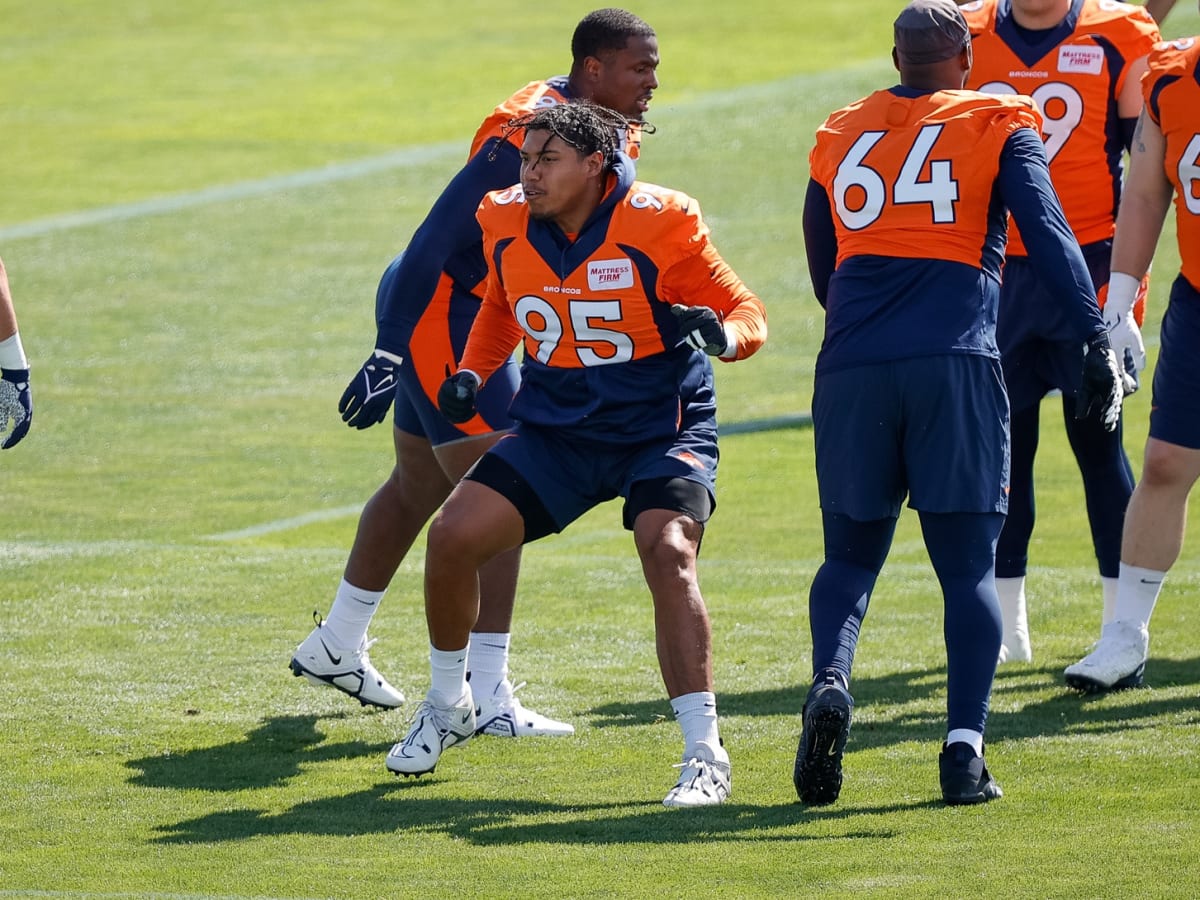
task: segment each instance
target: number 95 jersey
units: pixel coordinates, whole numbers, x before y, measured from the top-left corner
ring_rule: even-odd
[[[1069,224],[1081,245],[1112,238],[1123,173],[1123,144],[1120,136],[1117,104],[1131,63],[1148,54],[1159,37],[1157,25],[1143,7],[1107,0],[1072,0],[1063,22],[1046,32],[1034,32],[1034,44],[1027,41],[1028,32],[1019,31],[1012,14],[1011,0],[975,0],[960,7],[972,33],[973,65],[966,87],[990,93],[1030,95],[1044,116],[1043,133],[1052,181],[1059,195]],[[1028,255],[1015,226],[1009,237],[1009,255]]]
[[[683,193],[633,180],[632,161],[620,156],[606,194],[578,235],[565,235],[553,221],[532,218],[519,185],[486,195],[478,212],[489,270],[483,301],[460,364],[486,379],[521,340],[524,346],[521,385],[509,413],[523,423],[569,429],[572,435],[613,443],[648,440],[676,433],[682,418],[697,404],[712,404],[712,366],[706,355],[683,344],[671,305],[705,306],[716,312],[734,338],[738,360],[754,353],[766,338],[764,306],[716,252],[696,201]]]

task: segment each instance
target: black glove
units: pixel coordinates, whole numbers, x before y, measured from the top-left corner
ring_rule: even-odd
[[[352,427],[362,430],[384,421],[394,398],[401,362],[376,350],[355,375],[341,397],[338,408],[343,421]]]
[[[480,384],[479,378],[474,372],[465,369],[451,375],[447,366],[447,377],[439,389],[437,399],[439,409],[448,421],[455,424],[461,424],[472,418],[476,412],[476,398]]]
[[[0,369],[0,449],[7,449],[13,447],[25,437],[32,423],[33,407],[30,386],[29,369]],[[13,424],[12,431],[5,437],[10,419]]]
[[[728,349],[728,339],[721,321],[713,310],[707,307],[699,306],[692,307],[681,304],[673,304],[670,309],[676,318],[682,339],[690,346],[712,356],[719,356]]]
[[[1085,419],[1094,413],[1098,415],[1106,431],[1114,431],[1120,419],[1124,389],[1124,373],[1110,344],[1108,333],[1100,333],[1089,339],[1083,365],[1082,379],[1077,398],[1075,418]]]

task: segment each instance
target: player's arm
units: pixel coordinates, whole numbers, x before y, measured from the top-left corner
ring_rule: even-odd
[[[1001,197],[1019,228],[1039,277],[1066,306],[1071,319],[1076,325],[1080,341],[1104,330],[1091,277],[1078,243],[1067,222],[1059,199],[1051,182],[1043,141],[1031,128],[1018,128],[1009,136],[1002,151],[997,184]]]
[[[470,330],[459,366],[460,370],[469,370],[476,375],[481,385],[508,359],[523,337],[523,330],[514,317],[506,298],[503,286],[493,267],[489,261],[489,271],[482,303]]]
[[[1130,165],[1118,214],[1112,252],[1111,272],[1124,274],[1139,282],[1149,269],[1173,195],[1173,186],[1164,172],[1165,139],[1158,124],[1144,111],[1140,118],[1131,153]]]
[[[1156,21],[1161,24],[1164,19],[1176,4],[1176,0],[1146,0],[1145,4],[1145,8]]]
[[[508,187],[519,180],[520,162],[518,152],[511,143],[495,139],[485,144],[451,180],[413,236],[406,249],[390,293],[379,298],[377,305],[378,348],[399,356],[405,356],[412,332],[435,292],[437,283],[448,261],[457,253],[479,242],[481,234],[475,213],[481,199],[487,192]]]
[[[701,253],[689,256],[667,269],[660,281],[659,289],[664,300],[696,310],[696,316],[677,311],[682,331],[688,330],[688,319],[694,320],[690,328],[701,330],[712,329],[716,339],[714,349],[720,347],[720,338],[724,338],[724,347],[713,354],[726,361],[744,359],[754,354],[764,344],[767,337],[766,311],[761,301],[741,280],[711,243],[706,243]],[[716,317],[716,321],[701,321],[698,317],[705,317],[704,309],[711,310]]]
[[[1134,134],[1143,105],[1143,98],[1141,84],[1142,77],[1148,69],[1148,56],[1143,55],[1132,62],[1122,76],[1122,83],[1119,89],[1117,102],[1118,125],[1123,145],[1127,151],[1131,149]]]
[[[805,241],[805,248],[813,290],[819,303],[825,306],[829,282],[835,270],[838,250],[837,237],[828,195],[823,186],[811,178],[806,193],[803,214],[803,230]]]

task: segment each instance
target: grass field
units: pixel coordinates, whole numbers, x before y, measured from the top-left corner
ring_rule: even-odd
[[[576,724],[575,737],[511,742],[483,738],[445,757],[434,776],[402,782],[384,772],[384,752],[407,728],[408,710],[374,713],[289,676],[290,652],[333,598],[361,505],[392,465],[388,429],[351,432],[334,412],[345,382],[371,347],[375,282],[465,154],[467,138],[484,112],[525,81],[565,71],[570,30],[591,5],[461,1],[441,15],[424,3],[299,1],[0,3],[0,132],[5,139],[0,239],[33,369],[36,420],[24,444],[0,455],[0,634],[5,692],[0,724],[0,896],[80,898],[690,897],[852,896],[1194,897],[1200,889],[1200,779],[1193,764],[1200,720],[1200,659],[1193,599],[1200,587],[1195,531],[1156,611],[1147,689],[1092,699],[1067,692],[1060,674],[1097,637],[1100,598],[1076,471],[1049,399],[1038,464],[1039,512],[1029,584],[1035,662],[1000,669],[989,727],[989,763],[1007,795],[981,809],[945,809],[939,799],[936,762],[946,705],[939,594],[912,515],[904,516],[860,646],[845,790],[835,806],[810,810],[796,803],[790,772],[809,673],[807,588],[822,555],[810,430],[756,426],[808,410],[822,315],[808,285],[799,225],[811,132],[828,111],[890,81],[890,24],[900,3],[646,2],[636,9],[658,29],[664,58],[640,175],[698,195],[724,255],[769,305],[772,341],[753,361],[719,368],[724,437],[720,505],[706,538],[701,578],[713,620],[722,733],[734,760],[734,797],[715,810],[664,810],[680,745],[654,660],[650,604],[616,506],[598,508],[566,533],[526,549],[512,663],[528,705]],[[428,685],[419,546],[402,567],[374,627],[374,662],[413,697]],[[1178,256],[1170,232],[1160,248],[1147,338],[1151,348]],[[1138,469],[1150,397],[1142,392],[1128,404],[1125,442]],[[1200,33],[1195,6],[1184,2],[1166,23],[1169,35]]]

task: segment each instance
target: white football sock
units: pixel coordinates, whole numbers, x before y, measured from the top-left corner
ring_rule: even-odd
[[[1032,655],[1028,629],[1025,592],[1024,588],[1025,576],[995,579],[996,586],[1002,618],[1002,644],[1000,661],[1031,661]]]
[[[1119,580],[1118,578],[1101,576],[1103,600],[1102,628],[1114,619]]]
[[[357,649],[364,643],[368,627],[376,611],[385,591],[369,591],[353,586],[343,578],[339,585],[331,608],[324,621],[324,626],[328,631],[331,640],[339,647]]]
[[[506,633],[494,633],[472,632],[469,638],[470,682],[473,694],[477,697],[492,697],[499,685],[507,679],[510,641],[510,635]]]
[[[972,747],[977,755],[983,756],[983,734],[972,729],[950,729],[947,735],[946,742],[947,746],[959,742],[967,743]]]
[[[432,680],[429,698],[435,705],[445,707],[457,705],[468,693],[467,674],[468,647],[459,650],[445,651],[439,650],[431,644],[430,657]]]
[[[671,705],[683,733],[685,758],[693,753],[698,743],[703,742],[711,748],[719,761],[727,761],[727,755],[722,748],[719,733],[715,696],[713,692],[704,691],[685,694],[670,700]]]
[[[1122,562],[1120,566],[1119,584],[1114,613],[1114,621],[1126,622],[1146,630],[1167,572],[1154,570],[1128,565]]]

